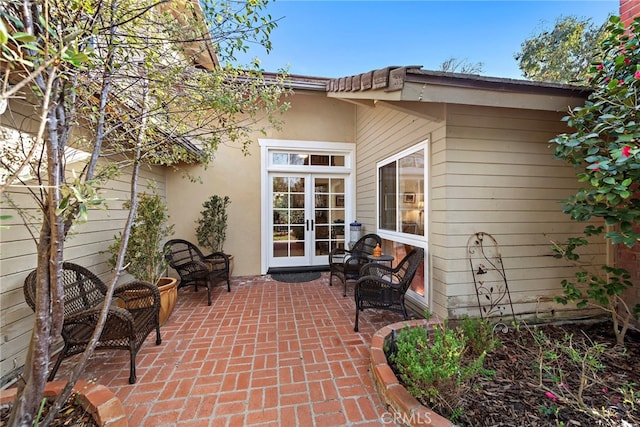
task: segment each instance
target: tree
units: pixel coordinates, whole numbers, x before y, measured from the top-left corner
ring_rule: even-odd
[[[595,26],[590,18],[586,19],[580,19],[574,16],[558,17],[552,30],[544,30],[539,34],[524,41],[521,45],[521,49],[514,56],[524,77],[530,80],[564,83],[585,83],[591,63],[593,62],[596,48],[605,37],[606,22],[599,27]]]
[[[3,74],[0,96],[0,112],[13,129],[3,131],[17,136],[1,147],[0,164],[4,177],[0,193],[10,200],[9,184],[19,185],[32,196],[40,210],[39,231],[33,233],[37,254],[37,290],[33,332],[22,377],[8,426],[32,426],[42,397],[52,351],[51,344],[61,331],[64,298],[61,276],[65,239],[75,223],[89,219],[89,207],[102,205],[99,187],[125,167],[131,170],[131,208],[122,235],[122,243],[105,308],[120,273],[136,205],[138,171],[142,163],[169,165],[182,161],[198,160],[206,164],[221,143],[236,143],[245,150],[250,142],[249,134],[264,114],[273,127],[279,124],[277,113],[286,110],[288,104],[282,103],[284,75],[268,80],[253,66],[241,71],[228,66],[237,50],[245,50],[248,42],[257,42],[270,49],[269,35],[276,23],[263,12],[268,0],[245,2],[204,0],[201,9],[195,0],[92,0],[88,1],[28,0],[9,0],[0,4],[0,70]],[[70,393],[95,345],[87,349],[47,418],[38,425],[47,426]],[[74,176],[65,173],[65,156],[71,146],[83,148],[91,154],[83,169]],[[203,52],[216,50],[226,62],[220,66],[211,54],[211,66],[206,70],[196,67]],[[24,121],[13,110],[18,104],[33,104],[35,113]],[[105,319],[105,311],[93,336],[96,343]],[[26,173],[37,181],[37,185],[28,185]]]
[[[611,243],[633,246],[640,241],[640,232],[633,227],[640,219],[640,200],[638,196],[638,183],[640,179],[640,122],[638,118],[638,93],[640,89],[640,17],[635,19],[627,30],[618,16],[610,17],[606,30],[608,34],[594,53],[595,63],[589,68],[591,92],[584,106],[572,109],[564,119],[576,132],[562,134],[551,140],[555,145],[555,157],[565,161],[576,168],[578,181],[585,185],[564,202],[563,209],[573,220],[585,222],[595,218],[602,218],[608,229],[604,236]],[[622,298],[623,292],[632,285],[628,272],[604,265],[600,275],[581,271],[576,274],[576,282],[564,281],[565,295],[559,302],[578,301],[583,307],[590,301],[611,312],[618,340],[621,344],[631,316],[640,312],[640,307],[630,308]],[[586,239],[574,238],[564,245],[556,245],[556,254],[576,262],[580,256],[573,250],[587,243]],[[600,235],[605,228],[588,224],[583,232],[588,236]]]
[[[483,72],[484,64],[483,62],[471,63],[466,58],[461,60],[454,57],[452,57],[442,62],[440,66],[440,71],[447,72],[455,73],[472,74],[480,74]]]

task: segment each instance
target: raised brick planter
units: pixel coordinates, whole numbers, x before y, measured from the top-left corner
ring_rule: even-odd
[[[374,333],[370,349],[370,367],[376,388],[382,400],[389,412],[385,416],[385,421],[407,426],[453,427],[452,423],[429,408],[422,405],[400,384],[394,373],[388,364],[384,350],[384,346],[390,339],[392,332],[408,327],[420,326],[424,327],[429,321],[423,319],[398,322],[387,326]]]
[[[128,423],[123,406],[119,399],[108,389],[102,385],[89,383],[85,381],[78,381],[73,389],[78,393],[78,399],[83,408],[90,412],[93,416],[95,421],[101,426],[112,427],[128,427]],[[55,381],[53,382],[48,382],[45,387],[45,397],[53,397],[59,394],[67,383],[63,381]],[[14,399],[17,388],[13,388],[5,390],[0,390],[0,405],[10,404]]]

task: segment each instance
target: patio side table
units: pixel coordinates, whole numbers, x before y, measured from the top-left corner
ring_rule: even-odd
[[[394,261],[395,257],[391,255],[383,255],[379,256],[369,255],[367,257],[370,262],[384,263],[388,263],[388,267],[392,267],[393,259]]]

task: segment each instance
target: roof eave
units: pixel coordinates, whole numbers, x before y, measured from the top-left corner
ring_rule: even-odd
[[[554,111],[566,111],[567,108],[583,104],[591,90],[587,87],[574,85],[490,77],[475,75],[422,70],[420,66],[392,67],[352,76],[331,80],[328,87],[328,96],[339,99],[354,100],[415,101],[421,102],[458,104]]]

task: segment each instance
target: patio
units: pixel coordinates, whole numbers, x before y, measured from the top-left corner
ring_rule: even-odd
[[[359,334],[353,331],[355,308],[351,288],[348,297],[343,297],[343,286],[328,286],[328,271],[315,281],[303,283],[278,283],[269,276],[233,277],[230,294],[223,285],[214,289],[212,306],[207,306],[205,289],[195,293],[192,287],[181,289],[175,311],[162,328],[162,345],[156,346],[151,335],[137,355],[137,384],[128,384],[128,352],[95,352],[82,378],[93,380],[110,388],[122,402],[128,415],[130,426],[152,427],[173,426],[269,426],[295,425],[316,426],[385,426],[385,410],[372,383],[368,367],[370,338],[381,326],[401,320],[401,315],[385,311],[366,310],[361,314]],[[77,360],[75,356],[64,361],[56,378],[60,381]]]

